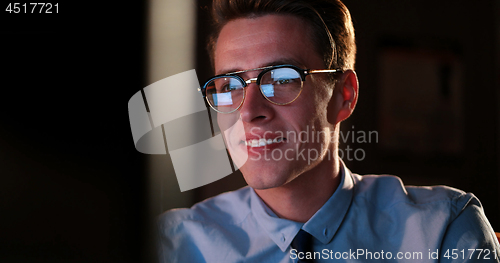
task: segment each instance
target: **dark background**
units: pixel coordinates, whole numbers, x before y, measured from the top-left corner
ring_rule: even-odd
[[[134,149],[128,120],[127,103],[130,97],[146,84],[146,3],[101,3],[97,4],[72,3],[60,4],[59,14],[46,15],[32,14],[7,14],[5,3],[0,10],[1,63],[0,184],[0,262],[148,262],[152,258],[147,235],[147,178],[145,157]],[[387,43],[402,43],[405,48],[426,47],[428,43],[451,43],[438,48],[452,51],[464,63],[463,93],[463,152],[449,155],[439,153],[423,154],[411,150],[395,151],[385,149],[378,144],[364,145],[367,157],[363,162],[352,162],[347,164],[352,171],[362,174],[384,173],[398,175],[407,183],[419,185],[443,183],[477,194],[494,229],[500,229],[498,182],[499,169],[498,138],[500,80],[499,75],[499,6],[498,1],[418,1],[401,0],[357,1],[345,0],[354,20],[358,46],[356,70],[360,81],[360,96],[356,110],[350,121],[357,129],[368,131],[380,129],[380,85],[378,60]],[[212,74],[204,48],[208,29],[206,1],[199,0],[197,10],[199,14],[197,24],[197,74],[201,82]],[[244,185],[237,173],[210,185],[192,191],[197,200]]]
[[[144,169],[143,156],[135,150],[130,130],[127,107],[127,102],[134,93],[145,86],[145,3],[128,4],[108,1],[94,2],[71,2],[59,2],[59,14],[10,14],[4,11],[8,4],[3,1],[0,10],[1,83],[0,122],[0,262],[144,262],[143,248],[145,217],[145,186],[147,178]]]

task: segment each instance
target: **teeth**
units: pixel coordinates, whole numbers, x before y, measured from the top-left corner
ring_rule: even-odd
[[[274,140],[270,139],[262,139],[256,140],[258,139],[249,140],[244,142],[246,146],[256,147],[260,147],[274,143],[279,143],[283,141],[283,138],[279,137],[281,138],[275,138]]]

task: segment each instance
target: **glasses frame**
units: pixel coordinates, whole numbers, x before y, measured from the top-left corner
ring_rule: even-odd
[[[286,64],[283,65],[269,66],[258,68],[240,71],[217,75],[213,77],[206,81],[203,87],[199,90],[210,107],[214,110],[219,113],[227,114],[232,113],[240,109],[244,102],[246,93],[246,89],[250,83],[256,83],[259,87],[261,93],[265,99],[273,104],[278,105],[286,105],[291,103],[295,101],[300,95],[302,91],[306,76],[317,73],[340,73],[344,72],[340,69],[303,69],[294,65]],[[272,70],[280,68],[289,68],[293,69],[299,73],[301,80],[301,87],[299,92],[295,98],[291,101],[286,103],[277,103],[270,100],[264,93],[260,84],[263,75]],[[229,112],[223,112],[216,109],[214,105],[211,104],[207,96],[206,91],[208,84],[214,80],[226,77],[236,78],[242,84],[243,90],[243,97],[239,105],[233,110]],[[243,73],[258,70],[262,70],[256,78],[243,79],[243,78],[237,75]]]

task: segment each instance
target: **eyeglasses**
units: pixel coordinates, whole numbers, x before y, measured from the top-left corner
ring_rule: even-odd
[[[297,99],[301,93],[306,76],[315,73],[332,73],[343,72],[339,69],[323,69],[319,70],[303,69],[293,65],[277,65],[229,73],[215,76],[208,80],[200,91],[212,109],[220,113],[231,113],[237,110],[242,106],[245,96],[245,88],[251,83],[256,83],[260,88],[262,95],[270,102],[277,105],[286,105],[291,103]],[[257,78],[252,78],[245,80],[237,74],[256,70],[262,70]]]

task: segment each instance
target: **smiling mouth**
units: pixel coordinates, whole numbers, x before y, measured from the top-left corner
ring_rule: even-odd
[[[261,147],[272,144],[286,142],[286,138],[278,137],[274,139],[263,139],[263,138],[258,140],[256,139],[245,141],[241,141],[240,144],[243,143],[247,146],[254,147]]]

